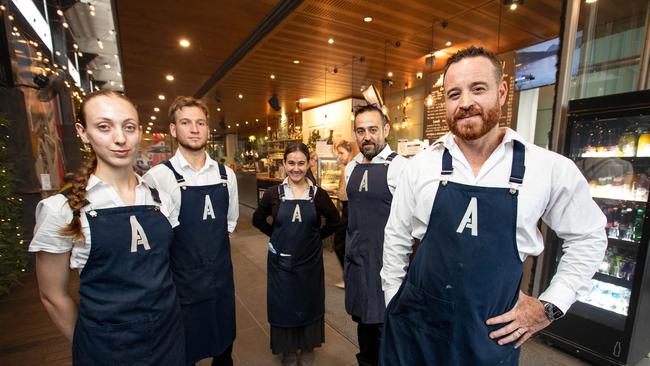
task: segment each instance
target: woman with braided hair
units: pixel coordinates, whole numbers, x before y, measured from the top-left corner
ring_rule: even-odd
[[[93,156],[78,172],[70,189],[41,201],[37,206],[35,231],[29,250],[36,253],[36,269],[41,299],[49,315],[59,329],[72,343],[73,365],[185,365],[185,353],[180,309],[169,269],[169,247],[173,238],[172,227],[178,225],[177,213],[169,197],[150,188],[134,173],[133,166],[141,133],[136,108],[124,95],[109,91],[99,91],[88,96],[81,106],[80,120],[75,127],[83,142],[92,148]],[[80,272],[80,301],[78,309],[67,290],[71,268]]]

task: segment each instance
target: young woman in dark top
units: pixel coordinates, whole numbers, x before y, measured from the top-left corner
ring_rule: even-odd
[[[322,239],[332,234],[338,229],[339,215],[327,193],[305,177],[309,164],[309,151],[304,143],[291,143],[285,151],[283,162],[287,176],[283,183],[272,187],[267,190],[253,216],[253,225],[271,238],[268,247],[268,278],[267,301],[268,320],[271,326],[271,349],[273,354],[283,354],[282,365],[311,365],[314,359],[313,350],[324,342],[324,273],[322,253]],[[269,216],[273,219],[271,225],[267,220]],[[324,216],[326,224],[320,225]]]

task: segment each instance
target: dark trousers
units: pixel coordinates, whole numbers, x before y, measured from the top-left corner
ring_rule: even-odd
[[[348,215],[347,201],[341,201],[342,207],[341,225],[338,231],[334,235],[333,244],[333,248],[339,261],[342,269],[344,265],[344,261],[346,240],[347,225]]]
[[[233,366],[232,353],[232,345],[230,345],[224,352],[220,354],[213,357],[211,366]],[[195,364],[194,365],[190,365],[190,366],[194,366]]]
[[[360,366],[378,366],[378,357],[382,325],[382,323],[376,324],[369,324],[358,322],[357,328],[359,348],[360,352],[356,355],[359,365]]]

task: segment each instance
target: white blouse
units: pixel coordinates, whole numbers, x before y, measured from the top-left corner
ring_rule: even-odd
[[[86,198],[90,203],[81,209],[81,224],[84,240],[75,240],[71,237],[60,234],[60,230],[72,221],[73,213],[65,196],[61,194],[57,194],[42,200],[38,204],[36,210],[36,221],[33,238],[29,246],[29,252],[35,252],[42,251],[55,254],[71,252],[70,261],[70,268],[81,271],[85,265],[89,255],[91,246],[91,235],[88,221],[84,213],[92,210],[128,206],[121,199],[112,186],[102,181],[93,174],[88,180]],[[162,212],[173,227],[178,226],[178,212],[175,208],[169,195],[164,192],[159,191],[160,199],[162,204],[155,203],[148,185],[137,175],[138,182],[136,189],[135,205],[159,205]]]

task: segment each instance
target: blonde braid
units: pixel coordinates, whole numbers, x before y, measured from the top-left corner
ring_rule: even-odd
[[[68,225],[61,229],[60,234],[67,236],[71,236],[76,240],[83,240],[84,238],[82,231],[80,216],[76,214],[83,207],[88,204],[86,197],[86,188],[90,175],[93,174],[97,166],[97,158],[93,154],[93,157],[85,162],[76,174],[73,184],[66,196],[68,200],[68,204],[75,214],[72,220]]]

